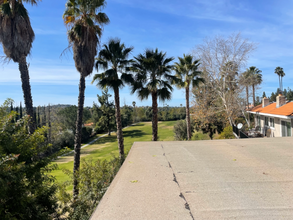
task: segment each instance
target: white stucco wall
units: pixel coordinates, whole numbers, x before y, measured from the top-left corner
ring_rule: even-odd
[[[255,126],[259,125],[258,124],[257,116],[260,116],[260,122],[261,132],[264,136],[266,131],[265,126],[265,117],[268,117],[269,125],[267,128],[271,129],[271,133],[270,137],[282,137],[281,122],[282,121],[291,122],[291,136],[293,136],[293,119],[281,119],[276,117],[272,117],[261,115],[255,115],[254,120],[255,122]],[[271,127],[270,124],[270,118],[274,118],[274,127]]]

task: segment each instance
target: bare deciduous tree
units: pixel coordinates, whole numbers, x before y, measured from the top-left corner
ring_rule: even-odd
[[[204,74],[206,85],[213,89],[218,98],[221,100],[221,104],[217,106],[217,112],[223,111],[229,121],[230,125],[234,124],[234,120],[240,113],[244,115],[245,103],[242,96],[245,87],[241,82],[241,71],[245,66],[250,54],[256,47],[254,43],[242,38],[240,33],[236,34],[233,34],[227,37],[217,36],[211,39],[205,39],[203,43],[197,46],[193,52],[200,60],[201,64],[201,69]]]

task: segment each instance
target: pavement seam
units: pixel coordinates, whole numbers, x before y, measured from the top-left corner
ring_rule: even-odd
[[[163,151],[163,155],[167,161],[170,169],[172,170],[173,176],[174,179],[172,180],[176,183],[177,183],[180,193],[179,196],[181,198],[185,201],[185,209],[187,209],[188,210],[190,215],[192,219],[193,220],[194,220],[194,218],[192,213],[190,209],[190,207],[186,199],[182,193],[182,191],[178,181],[177,180],[176,176],[171,164],[166,156],[165,151],[165,150],[162,144],[161,145]]]

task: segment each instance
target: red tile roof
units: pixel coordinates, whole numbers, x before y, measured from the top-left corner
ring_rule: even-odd
[[[289,102],[284,105],[278,108],[276,108],[276,103],[272,103],[267,106],[263,108],[262,109],[262,104],[258,105],[248,111],[252,112],[263,113],[278,115],[289,116],[293,116],[293,102]]]

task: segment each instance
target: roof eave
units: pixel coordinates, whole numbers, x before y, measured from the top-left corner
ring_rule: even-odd
[[[249,113],[261,115],[275,117],[287,119],[293,119],[293,116],[289,116],[281,115],[271,114],[259,112],[247,111]]]

